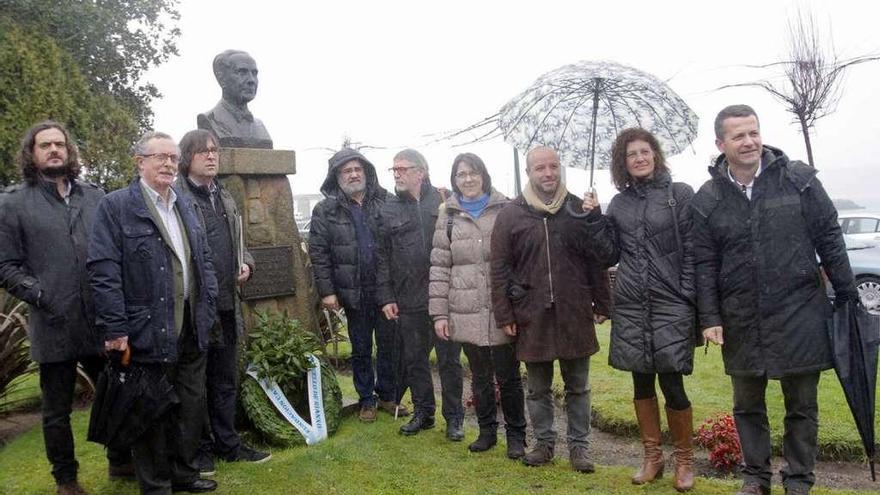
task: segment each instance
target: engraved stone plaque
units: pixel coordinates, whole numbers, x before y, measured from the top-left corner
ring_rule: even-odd
[[[277,247],[262,247],[248,248],[255,261],[255,269],[250,279],[242,286],[242,299],[250,300],[290,295],[296,295],[296,285],[294,277],[294,255],[292,246],[279,246]]]

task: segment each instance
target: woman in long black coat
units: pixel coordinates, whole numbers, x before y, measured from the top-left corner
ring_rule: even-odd
[[[613,197],[606,214],[591,223],[594,246],[601,259],[607,259],[610,264],[619,263],[614,286],[614,300],[609,361],[614,368],[632,372],[634,387],[634,404],[645,452],[643,464],[631,480],[636,484],[650,482],[662,475],[664,463],[660,446],[660,418],[655,386],[656,375],[665,398],[667,418],[674,445],[675,473],[674,487],[681,492],[693,487],[692,410],[683,385],[683,375],[692,373],[694,348],[696,344],[694,271],[689,204],[694,193],[691,187],[683,183],[673,183],[658,141],[650,132],[634,127],[620,133],[612,150],[612,178],[620,193]],[[585,211],[599,206],[594,193],[584,200]]]

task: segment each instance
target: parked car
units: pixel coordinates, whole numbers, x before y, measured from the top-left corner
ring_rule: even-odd
[[[838,219],[844,234],[854,239],[866,241],[876,242],[880,241],[880,214],[858,211],[846,212],[839,212]]]
[[[880,315],[880,246],[875,242],[867,242],[847,233],[844,237],[847,248],[847,252],[856,282],[860,297],[862,303],[870,313]],[[832,287],[828,284],[829,296],[833,297]]]

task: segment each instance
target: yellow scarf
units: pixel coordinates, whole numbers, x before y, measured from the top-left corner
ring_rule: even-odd
[[[547,212],[554,216],[561,208],[564,204],[568,192],[563,182],[560,181],[559,186],[552,200],[548,204],[542,201],[534,190],[530,182],[527,182],[522,192],[525,200],[527,204],[538,211]]]

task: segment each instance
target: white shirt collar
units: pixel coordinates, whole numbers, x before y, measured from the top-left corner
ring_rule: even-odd
[[[176,201],[177,196],[173,188],[169,188],[169,200],[167,206],[164,204],[164,200],[158,192],[153,189],[140,177],[140,182],[147,192],[153,202],[157,205],[169,208],[173,207]]]

